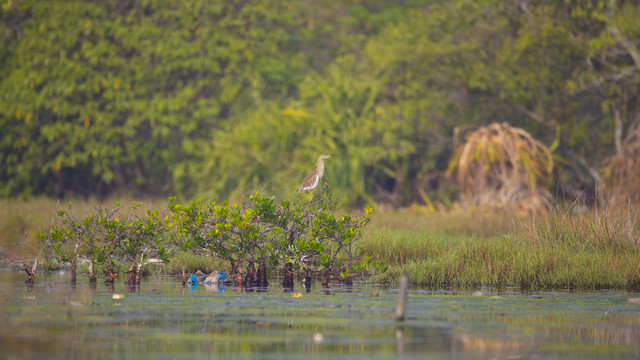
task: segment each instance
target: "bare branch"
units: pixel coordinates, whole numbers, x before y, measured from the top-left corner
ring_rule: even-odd
[[[627,52],[632,59],[635,65],[635,68],[638,69],[640,68],[640,55],[636,47],[635,43],[622,34],[618,28],[618,27],[614,26],[611,30],[612,33],[618,42]]]
[[[515,105],[517,110],[524,114],[533,120],[541,124],[550,128],[555,128],[555,120],[553,119],[546,119],[542,116],[528,109],[522,105],[516,103]]]

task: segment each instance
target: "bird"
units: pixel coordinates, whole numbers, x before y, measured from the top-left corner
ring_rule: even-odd
[[[301,185],[297,191],[300,193],[316,188],[320,182],[323,176],[324,172],[324,160],[332,157],[332,155],[321,155],[316,162],[316,169],[310,172],[304,179]]]

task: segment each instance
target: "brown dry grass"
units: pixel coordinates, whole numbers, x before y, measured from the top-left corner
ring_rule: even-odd
[[[504,123],[494,123],[488,126],[472,129],[468,127],[457,127],[454,131],[454,142],[456,150],[446,175],[451,176],[455,173],[462,189],[461,198],[461,206],[479,205],[486,205],[494,207],[509,207],[521,213],[535,213],[550,206],[550,193],[544,188],[550,180],[553,167],[552,155],[548,148],[534,138],[527,132]],[[462,135],[466,139],[463,145],[459,140]]]

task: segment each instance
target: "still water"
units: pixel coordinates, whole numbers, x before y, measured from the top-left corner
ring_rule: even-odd
[[[175,277],[146,277],[139,288],[130,288],[120,282],[111,287],[83,282],[73,285],[69,283],[69,274],[39,273],[34,287],[24,286],[24,273],[0,270],[0,359],[175,359],[398,359],[627,359],[640,357],[640,305],[627,303],[628,299],[640,295],[615,291],[522,293],[515,289],[480,289],[485,295],[473,296],[475,290],[438,290],[410,289],[407,308],[407,319],[401,324],[394,320],[398,286],[356,284],[352,289],[336,284],[327,291],[318,285],[307,292],[297,283],[293,293],[285,293],[279,285],[271,285],[266,292],[238,292],[231,288],[184,287]]]

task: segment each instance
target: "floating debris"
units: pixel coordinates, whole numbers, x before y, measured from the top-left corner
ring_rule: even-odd
[[[201,281],[205,284],[213,284],[217,285],[218,283],[227,279],[226,274],[225,272],[215,271],[212,272],[212,273],[202,280]]]
[[[322,342],[324,338],[322,334],[320,333],[315,333],[313,336],[313,341],[316,343],[320,343]]]
[[[114,300],[118,300],[126,298],[124,294],[113,294],[112,297]]]

